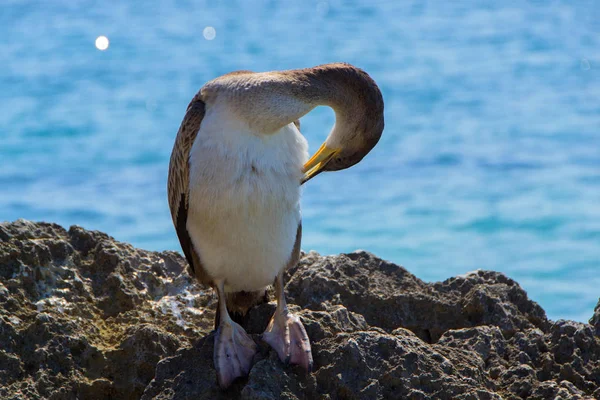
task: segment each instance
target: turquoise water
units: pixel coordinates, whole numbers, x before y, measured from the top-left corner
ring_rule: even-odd
[[[119,239],[150,250],[179,249],[166,201],[167,166],[174,137],[188,102],[205,81],[232,70],[247,69],[258,71],[306,67],[333,61],[346,61],[366,69],[379,84],[386,102],[386,128],[380,144],[361,164],[346,171],[320,175],[304,189],[304,247],[326,254],[365,249],[403,265],[424,280],[440,280],[478,268],[500,270],[519,281],[553,318],[589,319],[600,294],[600,9],[594,1],[451,2],[255,1],[172,1],[80,1],[3,1],[0,13],[0,220],[27,218],[103,230]],[[313,152],[327,135],[335,117],[329,109],[319,108],[301,121]],[[111,44],[105,52],[93,46],[97,36],[106,34]],[[207,41],[202,33],[207,26],[215,28],[216,38]]]

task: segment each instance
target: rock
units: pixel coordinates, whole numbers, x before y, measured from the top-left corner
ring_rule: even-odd
[[[322,257],[315,253],[304,254],[299,264],[288,271],[286,291],[291,309],[301,317],[313,344],[314,371],[308,375],[295,366],[285,366],[260,338],[275,308],[274,302],[259,305],[249,312],[244,325],[259,346],[249,378],[238,380],[225,393],[218,388],[212,361],[214,316],[216,301],[211,289],[200,285],[190,276],[185,260],[176,252],[148,252],[117,241],[106,234],[72,226],[68,231],[55,224],[21,221],[0,224],[0,398],[99,399],[290,399],[313,398],[346,399],[589,399],[600,396],[600,302],[589,325],[570,321],[549,321],[542,310],[516,282],[497,272],[478,271],[436,283],[425,283],[401,267],[364,252]]]
[[[409,329],[426,342],[436,342],[446,330],[489,324],[498,326],[504,334],[510,336],[520,329],[537,327],[546,328],[547,321],[544,311],[535,303],[529,300],[525,291],[515,282],[500,273],[487,271],[477,271],[464,276],[450,279],[441,283],[427,284],[417,278],[402,267],[384,261],[366,252],[357,252],[349,254],[329,257],[306,257],[291,271],[287,288],[291,301],[305,308],[316,310],[326,310],[329,305],[342,303],[350,310],[362,315],[369,324],[389,331],[401,326]]]
[[[594,328],[596,336],[600,336],[600,298],[595,308],[593,317],[592,317],[589,322]]]

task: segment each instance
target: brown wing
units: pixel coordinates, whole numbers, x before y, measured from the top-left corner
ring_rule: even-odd
[[[302,233],[302,221],[300,221],[298,226],[297,231],[295,242],[286,269],[295,267],[298,262],[300,258],[301,243]]]
[[[201,279],[205,274],[200,263],[200,258],[193,245],[187,229],[187,225],[189,198],[189,161],[190,151],[200,128],[201,123],[205,113],[205,105],[198,93],[189,104],[184,118],[179,129],[171,156],[169,168],[168,185],[168,200],[174,225],[184,254],[193,272]]]

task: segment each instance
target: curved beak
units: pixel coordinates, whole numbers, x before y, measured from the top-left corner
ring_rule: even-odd
[[[317,152],[310,158],[308,162],[304,164],[303,168],[304,176],[302,179],[301,184],[303,184],[315,176],[322,171],[325,166],[341,149],[330,148],[323,143]]]

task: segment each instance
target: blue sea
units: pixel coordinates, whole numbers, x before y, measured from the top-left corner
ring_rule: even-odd
[[[153,250],[180,249],[167,206],[166,176],[173,141],[189,100],[207,80],[237,69],[261,71],[308,67],[341,60],[364,68],[379,84],[385,100],[386,127],[381,142],[360,164],[348,170],[321,175],[307,184],[303,193],[304,249],[329,254],[363,249],[402,265],[423,280],[436,281],[480,268],[502,271],[519,282],[553,319],[589,320],[600,295],[600,8],[597,1],[352,1],[348,0],[264,1],[85,1],[51,1],[3,0],[0,10],[0,220],[32,219],[101,230],[139,247]],[[327,135],[335,119],[332,110],[319,107],[301,121],[313,152]],[[109,47],[101,52],[94,43],[101,35],[108,37]]]

